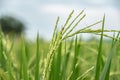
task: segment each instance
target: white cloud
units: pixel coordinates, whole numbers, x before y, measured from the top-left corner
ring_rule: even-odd
[[[91,0],[92,3],[96,3],[101,4],[108,2],[110,0]]]
[[[114,0],[85,0],[85,2],[95,4],[104,4],[112,2]]]
[[[100,7],[102,8],[96,7],[88,7],[90,8],[86,8],[85,12],[87,15],[87,19],[86,20],[87,24],[92,23],[98,20],[102,19],[102,18],[105,12],[106,16],[106,23],[107,25],[105,26],[119,26],[120,24],[118,21],[119,21],[118,17],[120,17],[118,13],[118,10],[116,8],[108,7]],[[71,11],[72,10],[74,9],[75,10],[75,14],[76,14],[83,9],[79,8],[82,6],[72,5],[73,6],[68,5],[58,4],[45,4],[44,6],[43,4],[39,10],[45,14],[51,15],[52,13],[52,15],[63,16],[61,17],[68,15]]]
[[[102,19],[102,18],[105,13],[106,17],[106,27],[109,28],[111,26],[115,26],[113,27],[118,26],[120,26],[119,20],[120,20],[119,16],[120,18],[118,10],[114,8],[102,8],[96,9],[98,8],[94,9],[90,9],[86,10],[86,14],[87,13],[89,17],[96,19],[98,18],[98,17]],[[91,20],[91,22],[92,22],[92,21]]]
[[[77,8],[74,6],[67,5],[59,4],[47,4],[40,6],[40,10],[39,8],[40,12],[42,12],[50,14],[54,14],[61,15],[66,15],[67,14],[68,16],[69,12],[71,12],[74,8],[75,11],[82,10],[78,8]]]

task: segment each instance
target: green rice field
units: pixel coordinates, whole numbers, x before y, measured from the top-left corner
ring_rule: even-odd
[[[0,30],[0,80],[120,80],[120,30],[106,30],[104,29],[105,19],[105,14],[103,17],[100,21],[96,21],[96,22],[76,31],[74,30],[78,25],[85,17],[86,15],[84,12],[84,10],[79,13],[72,19],[74,13],[74,9],[69,15],[65,22],[59,30],[58,28],[60,20],[59,16],[58,18],[57,18],[53,34],[52,39],[51,41],[47,41],[40,39],[38,33],[36,41],[31,42],[31,41],[26,40],[23,35],[18,39],[12,39],[7,36],[2,35],[4,34]],[[86,33],[98,36],[98,38],[93,38],[92,36],[89,40],[85,40],[79,35]],[[91,28],[95,26],[98,24],[102,25],[97,29],[93,29]],[[111,36],[106,34],[108,32],[113,34]]]

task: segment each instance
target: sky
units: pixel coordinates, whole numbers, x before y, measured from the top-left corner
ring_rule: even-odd
[[[59,26],[61,26],[65,21],[67,17],[72,10],[75,10],[75,15],[77,15],[81,10],[85,9],[86,17],[83,21],[83,22],[78,25],[76,29],[79,29],[84,27],[97,21],[101,20],[104,14],[106,15],[105,28],[108,29],[120,29],[120,0],[8,0],[0,0],[0,16],[5,15],[11,15],[15,16],[23,21],[24,21],[25,24],[27,28],[25,33],[27,38],[31,39],[35,39],[36,37],[37,32],[39,32],[39,35],[44,38],[47,39],[51,39],[51,38],[56,20],[59,15],[60,19],[60,23]]]

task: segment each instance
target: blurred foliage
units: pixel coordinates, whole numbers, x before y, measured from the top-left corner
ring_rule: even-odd
[[[0,19],[1,28],[4,34],[6,35],[7,34],[11,34],[9,35],[13,34],[12,35],[14,34],[18,36],[23,32],[24,32],[25,28],[25,24],[24,26],[23,22],[16,18],[12,16],[10,16],[4,15],[6,16],[2,16]]]

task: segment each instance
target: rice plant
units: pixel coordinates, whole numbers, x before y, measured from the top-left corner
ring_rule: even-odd
[[[57,18],[52,38],[51,42],[41,41],[38,34],[37,37],[36,42],[30,42],[24,39],[24,38],[23,34],[20,39],[18,43],[18,40],[9,39],[9,37],[4,35],[0,29],[0,80],[119,80],[120,78],[120,50],[119,52],[120,44],[120,40],[119,36],[120,30],[105,30],[104,28],[105,18],[105,14],[102,19],[81,29],[75,31],[75,29],[78,25],[86,16],[84,10],[80,11],[75,17],[74,19],[72,18],[74,13],[74,9],[68,16],[68,17],[65,22],[61,27],[59,31],[59,27],[60,17]],[[97,39],[93,39],[92,41],[85,41],[80,37],[79,37],[81,33],[87,33],[99,36],[101,38]],[[95,26],[97,26],[97,24],[101,24],[101,25],[100,29],[91,29]],[[113,33],[113,36],[108,36],[110,35],[105,34],[105,32],[109,32]],[[110,40],[106,41],[103,37],[106,37]],[[117,35],[114,34],[117,33]]]

